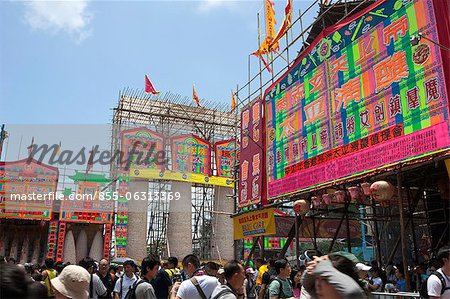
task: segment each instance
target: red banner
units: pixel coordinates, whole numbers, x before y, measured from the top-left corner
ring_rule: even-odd
[[[259,97],[243,108],[241,115],[241,143],[240,161],[239,184],[239,192],[238,207],[244,207],[260,203],[265,197],[265,191],[263,187],[264,167],[264,129],[264,118],[262,101]]]

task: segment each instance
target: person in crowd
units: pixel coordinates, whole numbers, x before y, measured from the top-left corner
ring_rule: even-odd
[[[300,298],[339,299],[354,299],[367,298],[367,296],[358,282],[358,277],[355,268],[354,262],[348,258],[339,254],[331,254],[328,256],[319,257],[315,256],[313,261],[308,263],[307,270],[302,280],[303,287],[305,287],[306,293],[302,293]]]
[[[166,269],[158,267],[157,273],[155,278],[151,280],[150,284],[151,283],[153,287],[156,297],[157,298],[168,298],[170,289],[173,283],[171,278],[169,275],[170,272],[173,275],[171,271],[168,271],[172,269]]]
[[[369,280],[368,273],[371,269],[371,267],[362,263],[357,263],[355,266],[358,275],[358,279],[360,283],[364,288],[365,290],[369,291],[368,284],[369,284]]]
[[[377,267],[373,267],[370,269],[371,277],[367,286],[369,291],[374,292],[379,292],[381,291],[383,286],[383,282],[381,278],[379,277],[380,269]]]
[[[99,270],[98,268],[97,274],[99,278],[105,287],[107,291],[105,295],[101,296],[99,296],[99,298],[104,299],[112,299],[112,295],[116,280],[116,278],[114,274],[110,273],[109,268],[110,266],[108,260],[104,259],[101,259],[99,263]]]
[[[153,286],[150,282],[157,276],[158,272],[163,272],[166,274],[164,270],[160,268],[161,261],[156,255],[152,254],[143,259],[141,265],[141,269],[142,274],[141,276],[141,280],[136,282],[136,289],[135,293],[136,295],[136,299],[154,299],[158,298],[155,293]],[[167,294],[166,297],[160,297],[163,298],[167,298]]]
[[[57,272],[54,268],[54,260],[49,258],[45,259],[44,264],[46,269],[43,272],[42,270],[43,280],[47,288],[47,297],[50,298],[54,298],[55,294],[51,286],[50,281],[57,276]]]
[[[217,277],[217,273],[220,267],[220,265],[214,262],[210,261],[206,263],[204,267],[205,274],[213,277]]]
[[[245,271],[243,266],[236,260],[232,260],[227,263],[224,267],[224,275],[227,282],[225,285],[219,285],[212,291],[211,299],[233,299],[244,298],[244,288],[243,286],[245,278]]]
[[[33,273],[31,276],[32,280],[36,282],[38,282],[44,285],[45,287],[45,282],[43,280],[43,275],[41,273],[37,272],[38,273]]]
[[[255,299],[257,295],[256,290],[256,283],[254,279],[255,271],[251,268],[247,268],[245,271],[246,277],[244,281],[244,290],[245,298],[250,299]]]
[[[224,269],[222,266],[218,271],[217,277],[220,284],[226,284],[226,280],[224,274]],[[256,286],[256,281],[255,284]]]
[[[138,278],[135,274],[137,266],[133,260],[126,260],[123,264],[124,274],[117,280],[113,291],[114,293],[114,299],[124,299],[126,295],[135,282],[139,279]]]
[[[169,277],[172,281],[172,282],[176,281],[180,279],[179,277],[181,274],[180,275],[180,271],[178,268],[178,259],[175,257],[169,257],[167,262],[167,266],[165,269],[165,270],[169,276]]]
[[[54,267],[57,273],[57,276],[61,273],[64,267],[64,266],[62,261],[59,261],[55,263]]]
[[[28,284],[27,291],[26,299],[37,299],[46,298],[47,294],[47,289],[45,285],[45,284],[39,282],[33,281]]]
[[[399,265],[401,266],[395,267],[397,268],[395,272],[396,280],[396,282],[394,292],[406,292],[406,281],[404,277],[404,270],[403,266]]]
[[[105,296],[107,293],[107,289],[104,285],[100,279],[96,273],[95,275],[96,269],[96,265],[94,260],[90,257],[85,257],[79,261],[79,265],[88,271],[90,275],[89,296],[89,298],[97,299],[101,296]]]
[[[289,279],[291,272],[291,267],[288,262],[284,259],[276,260],[274,266],[275,266],[276,276],[271,282],[268,287],[269,294],[269,298],[272,299],[290,298],[293,297],[292,285]]]
[[[437,269],[436,272],[431,275],[430,276],[427,281],[427,291],[430,298],[435,299],[450,299],[450,247],[446,246],[441,248],[438,252],[438,259],[442,265],[441,268]],[[442,276],[442,280],[439,276]],[[445,285],[442,283],[445,282]]]
[[[419,291],[422,285],[426,280],[428,277],[428,275],[426,275],[425,265],[423,263],[414,267],[414,271],[413,284],[414,291]]]
[[[263,274],[269,270],[268,267],[266,260],[263,258],[257,258],[255,261],[256,268],[257,272],[256,285],[256,289],[258,293],[260,292],[262,283],[262,278]]]
[[[209,298],[216,287],[219,283],[216,277],[205,275],[204,271],[200,269],[200,261],[195,255],[191,254],[184,257],[182,263],[183,267],[190,279],[186,280],[181,283],[177,282],[172,289],[171,294],[171,298],[188,299],[198,299]]]
[[[24,270],[18,267],[13,264],[6,263],[1,265],[0,270],[0,298],[26,298],[26,275]],[[47,295],[47,292],[44,297],[44,299]]]
[[[291,270],[290,279],[292,283],[292,287],[293,295],[295,298],[300,298],[301,290],[301,280],[303,272],[305,268],[303,265],[302,268],[299,269],[295,267]]]
[[[90,280],[91,276],[87,270],[80,266],[74,265],[70,265],[65,267],[59,276],[54,278],[50,281],[55,294],[55,299],[87,299],[89,296],[89,290]]]
[[[262,276],[260,288],[258,293],[260,298],[264,298],[264,294],[268,293],[268,288],[270,283],[272,279],[276,277],[277,274],[275,268],[275,259],[270,259],[269,264],[268,270],[263,273]]]

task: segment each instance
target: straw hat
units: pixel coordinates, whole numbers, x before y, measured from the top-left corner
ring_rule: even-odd
[[[65,267],[58,277],[52,279],[51,284],[58,292],[67,297],[77,299],[84,299],[89,297],[89,293],[90,275],[88,271],[80,266],[74,265],[70,265]]]

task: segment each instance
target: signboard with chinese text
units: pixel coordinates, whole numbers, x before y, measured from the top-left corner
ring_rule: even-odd
[[[276,233],[275,226],[274,208],[260,210],[252,212],[247,212],[243,214],[233,217],[234,235],[234,239],[237,240],[250,236],[260,236],[273,235]]]
[[[211,145],[206,141],[192,134],[191,134],[177,136],[172,138],[172,168],[174,172],[201,174],[208,175],[210,174],[211,152]]]
[[[260,203],[265,194],[263,189],[264,163],[264,154],[263,147],[264,143],[263,108],[260,96],[242,109],[241,114],[241,139],[240,144],[241,148],[240,153],[239,188],[238,206],[242,208],[254,204]]]
[[[56,198],[56,191],[59,174],[58,168],[39,163],[35,160],[31,160],[28,164],[27,159],[11,162],[0,162],[0,218],[7,218],[41,220],[50,220],[52,216],[52,211],[53,203]]]
[[[268,197],[273,199],[324,183],[336,181],[351,176],[450,147],[448,115],[448,100],[440,51],[439,47],[423,38],[418,45],[411,46],[410,37],[420,32],[429,39],[439,42],[432,0],[398,1],[387,0],[375,3],[367,9],[338,24],[324,30],[315,41],[286,73],[266,91],[265,98],[267,142],[267,177]]]
[[[225,177],[232,178],[234,174],[233,168],[236,154],[236,144],[235,140],[225,140],[214,143],[214,147],[215,155],[217,172],[217,176],[221,177]]]
[[[158,157],[158,152],[164,153],[164,140],[161,134],[152,131],[144,127],[129,129],[121,132],[121,149],[123,157],[121,159],[122,165],[126,165],[129,167],[151,169],[164,169],[165,165],[157,160],[164,160],[165,157]]]

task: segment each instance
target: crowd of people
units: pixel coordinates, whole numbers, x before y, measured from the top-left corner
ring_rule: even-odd
[[[163,263],[158,256],[152,254],[143,259],[140,266],[132,259],[126,259],[122,265],[114,265],[103,259],[98,262],[89,257],[84,258],[76,265],[57,263],[50,259],[46,259],[43,265],[17,264],[12,260],[6,261],[0,258],[1,268],[0,298],[26,298],[85,299],[89,298],[102,299],[160,299],[229,299],[240,298],[253,299],[312,298],[327,299],[368,298],[377,297],[372,292],[401,292],[406,290],[406,285],[403,267],[390,265],[383,270],[374,262],[370,266],[359,262],[354,255],[344,252],[337,252],[326,255],[312,249],[303,253],[293,268],[286,259],[274,259],[267,262],[261,257],[252,262],[243,263],[235,260],[228,261],[224,266],[214,262],[201,263],[197,256],[190,254],[183,258],[180,271],[178,258],[172,257]],[[423,266],[415,267],[412,283],[423,298],[450,299],[450,247],[444,247],[438,251],[437,260],[432,262],[426,270]]]

